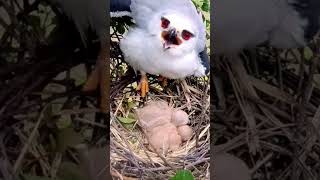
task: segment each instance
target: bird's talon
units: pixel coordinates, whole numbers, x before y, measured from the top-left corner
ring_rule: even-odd
[[[144,97],[142,98],[146,97],[146,95],[149,91],[149,89],[148,80],[146,76],[142,76],[142,77],[137,88],[137,90],[141,92],[141,97]]]

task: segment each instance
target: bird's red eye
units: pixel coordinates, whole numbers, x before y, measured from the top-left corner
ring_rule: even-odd
[[[185,30],[183,30],[182,33],[182,38],[185,40],[189,40],[192,36],[193,38],[193,34]]]
[[[170,21],[169,20],[165,18],[161,18],[161,27],[164,28],[168,28],[168,27],[170,23]]]

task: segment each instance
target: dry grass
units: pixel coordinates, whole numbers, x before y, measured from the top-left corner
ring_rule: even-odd
[[[221,99],[225,99],[226,107],[221,111],[221,106],[213,112],[215,118],[213,128],[213,143],[216,144],[213,152],[231,152],[245,161],[251,169],[253,179],[265,180],[274,179],[280,180],[293,179],[319,179],[320,175],[319,168],[319,114],[320,110],[319,93],[319,74],[320,70],[319,61],[319,41],[315,41],[309,46],[314,48],[313,51],[307,48],[303,50],[276,51],[269,48],[260,48],[256,50],[257,55],[253,57],[244,56],[244,58],[232,57],[220,61],[221,68],[225,74],[221,76],[225,85],[224,94]],[[215,101],[217,108],[219,103]]]
[[[106,123],[96,121],[98,112],[96,99],[81,91],[81,88],[87,77],[86,64],[90,70],[90,65],[95,62],[96,53],[88,50],[85,54],[80,44],[81,40],[72,25],[52,10],[50,5],[38,0],[30,2],[17,0],[11,1],[0,1],[0,101],[0,179],[21,179],[24,175],[27,180],[36,178],[31,176],[39,176],[39,179],[45,179],[45,177],[66,179],[61,175],[73,171],[75,176],[80,175],[81,157],[75,148],[80,142],[94,146],[107,143],[105,133]]]

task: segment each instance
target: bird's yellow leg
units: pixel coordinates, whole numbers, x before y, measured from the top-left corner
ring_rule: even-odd
[[[92,91],[97,89],[99,84],[100,88],[100,92],[101,96],[100,103],[100,108],[102,112],[107,113],[108,111],[108,103],[107,103],[109,91],[108,80],[108,71],[109,73],[107,60],[109,50],[107,46],[103,43],[102,43],[99,55],[94,69],[89,76],[82,90],[85,91]]]
[[[160,75],[158,78],[158,80],[162,83],[160,83],[162,87],[166,87],[168,84],[168,79],[167,78]]]
[[[99,69],[96,65],[92,72],[90,74],[85,84],[82,89],[84,91],[93,91],[97,89],[99,82]]]
[[[108,102],[109,92],[110,88],[108,78],[109,80],[110,70],[110,62],[108,61],[109,57],[109,48],[106,46],[102,46],[98,62],[99,69],[100,69],[99,75],[100,93],[101,97],[100,104],[100,108],[103,113],[108,113],[109,111],[109,106]]]
[[[137,88],[138,92],[140,90],[141,94],[141,98],[142,97],[144,98],[149,91],[149,87],[148,80],[146,73],[142,72],[141,73],[141,78]]]

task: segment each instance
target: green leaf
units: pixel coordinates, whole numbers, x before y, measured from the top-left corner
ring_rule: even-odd
[[[30,23],[31,24],[35,27],[40,27],[40,25],[41,21],[40,16],[34,15],[30,15],[29,14],[28,19]]]
[[[71,67],[70,74],[71,79],[74,79],[75,86],[77,86],[81,85],[85,83],[87,78],[87,74],[84,72],[86,72],[86,68],[84,64],[81,64],[76,66],[72,68]]]
[[[177,171],[177,172],[175,176],[170,179],[172,180],[194,180],[194,176],[192,174],[189,170],[181,170]]]
[[[131,124],[137,121],[136,120],[136,119],[128,117],[127,118],[123,117],[117,117],[119,121],[125,124]]]
[[[125,33],[125,29],[123,25],[119,25],[118,27],[117,25],[117,30],[120,34],[124,34]]]
[[[204,0],[202,5],[201,8],[203,11],[208,12],[209,12],[210,8],[209,9],[209,4],[208,0]]]
[[[136,117],[134,113],[130,112],[128,115],[128,119],[129,118],[135,119]]]
[[[72,128],[66,128],[59,131],[58,130],[57,141],[57,145],[58,151],[63,152],[69,147],[73,147],[83,142],[84,138]]]
[[[63,129],[71,127],[72,123],[72,120],[70,115],[63,115],[57,120],[56,125],[58,129]]]
[[[135,106],[135,102],[131,101],[132,102],[128,102],[128,110],[130,110],[134,108]]]
[[[125,128],[129,130],[133,130],[134,126],[134,124],[123,124],[124,128]]]
[[[58,177],[62,180],[87,180],[84,175],[85,175],[81,169],[77,164],[70,162],[63,162],[60,167],[58,173]]]
[[[313,56],[313,52],[309,47],[305,47],[307,48],[304,48],[304,56],[306,60],[310,60]]]

